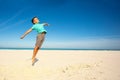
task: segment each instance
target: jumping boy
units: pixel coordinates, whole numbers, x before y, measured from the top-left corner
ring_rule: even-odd
[[[45,34],[48,32],[44,29],[44,26],[49,26],[49,24],[48,23],[44,23],[40,24],[39,22],[40,22],[38,18],[37,17],[33,17],[32,20],[33,26],[22,35],[21,38],[22,39],[29,33],[33,30],[36,30],[38,34],[37,34],[35,47],[34,48],[32,59],[32,65],[34,65],[34,63],[35,63],[37,59],[35,58],[37,53],[39,49],[39,47],[40,49],[45,38]]]

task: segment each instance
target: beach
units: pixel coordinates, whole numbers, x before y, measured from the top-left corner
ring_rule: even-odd
[[[38,60],[33,67],[31,61],[31,58],[33,50],[0,50],[0,80],[120,80],[120,51],[104,50],[39,50],[39,51],[36,58],[38,59]]]

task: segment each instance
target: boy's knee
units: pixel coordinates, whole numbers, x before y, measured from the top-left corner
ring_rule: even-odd
[[[38,47],[36,44],[35,49],[39,49],[39,45]]]

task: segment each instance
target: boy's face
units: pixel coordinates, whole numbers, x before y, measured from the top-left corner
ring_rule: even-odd
[[[39,19],[38,18],[34,18],[33,22],[35,23],[35,24],[39,22]]]

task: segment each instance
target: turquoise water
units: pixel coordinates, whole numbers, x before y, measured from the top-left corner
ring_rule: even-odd
[[[85,49],[73,48],[41,48],[41,50],[119,50],[120,52],[120,49]],[[33,48],[0,48],[0,50],[33,50]]]
[[[81,49],[77,49],[67,48],[41,48],[41,50],[79,50]],[[0,48],[0,50],[4,50],[2,49],[7,50],[33,50],[33,48]]]

